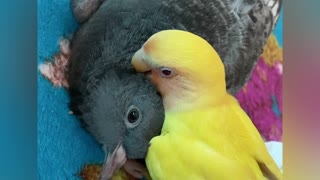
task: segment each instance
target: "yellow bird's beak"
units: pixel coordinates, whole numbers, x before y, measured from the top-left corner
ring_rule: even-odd
[[[143,57],[143,50],[141,49],[137,51],[132,58],[132,61],[131,62],[134,68],[137,72],[143,72],[141,73],[147,72],[151,70],[151,66],[150,68],[149,66],[146,62],[146,61]]]

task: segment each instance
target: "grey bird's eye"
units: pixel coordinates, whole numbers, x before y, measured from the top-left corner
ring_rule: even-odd
[[[135,107],[137,106],[131,105],[128,109],[125,120],[125,122],[128,128],[133,128],[139,124],[141,120],[142,116],[141,112],[140,112],[139,108]]]
[[[128,113],[128,117],[127,118],[129,123],[135,123],[139,118],[139,111],[137,109],[133,109],[129,111],[131,112]]]

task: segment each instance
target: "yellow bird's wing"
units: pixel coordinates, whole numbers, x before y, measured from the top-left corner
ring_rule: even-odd
[[[279,180],[283,179],[282,174],[280,170],[270,154],[269,153],[265,144],[260,134],[256,128],[253,124],[251,120],[243,110],[241,109],[243,111],[237,111],[242,121],[247,121],[249,134],[253,135],[252,136],[252,142],[247,142],[249,147],[251,147],[251,150],[254,154],[254,156],[264,176],[268,178],[270,180]]]
[[[282,175],[279,169],[269,153],[261,136],[249,118],[234,98],[230,97],[229,103],[224,104],[218,107],[177,114],[166,114],[166,118],[161,135],[152,139],[147,156],[146,161],[151,177],[155,180],[177,179],[178,180],[182,179],[187,180],[217,179],[232,180],[234,179],[245,180],[253,179],[258,180],[263,180],[266,178],[270,180],[282,180]]]
[[[282,180],[282,173],[269,153],[265,144],[260,134],[248,116],[243,110],[235,98],[231,97],[231,104],[225,109],[226,119],[228,120],[227,125],[235,128],[230,132],[238,135],[240,137],[234,139],[233,143],[235,147],[237,147],[246,151],[255,159],[262,173],[267,179],[272,180]]]
[[[228,158],[228,157],[221,154],[213,149],[203,142],[189,136],[181,134],[173,134],[167,133],[167,134],[153,138],[147,155],[146,162],[149,172],[153,180],[206,180],[218,179],[219,180],[234,180],[235,178],[239,180],[257,180],[253,171],[240,161]]]

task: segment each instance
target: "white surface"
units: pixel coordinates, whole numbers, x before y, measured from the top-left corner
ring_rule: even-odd
[[[283,147],[282,142],[270,141],[265,143],[268,150],[270,154],[280,169],[282,173],[283,171]]]

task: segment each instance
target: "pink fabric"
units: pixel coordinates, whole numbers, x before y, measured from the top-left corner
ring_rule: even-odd
[[[262,58],[260,58],[255,68],[249,81],[245,86],[236,96],[241,106],[247,113],[252,120],[254,124],[262,135],[267,141],[282,141],[282,71],[279,70],[280,63],[278,63],[274,66],[270,66],[266,64]],[[273,108],[274,103],[277,103],[278,111],[281,113],[278,116]],[[274,102],[273,97],[277,101]]]

